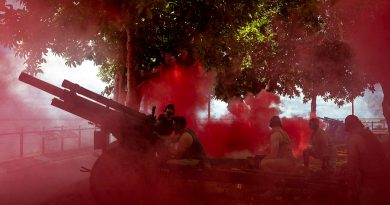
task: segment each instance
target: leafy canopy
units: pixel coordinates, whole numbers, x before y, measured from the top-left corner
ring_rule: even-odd
[[[156,70],[156,66],[167,61],[166,56],[179,57],[183,52],[187,52],[189,57],[179,62],[189,66],[195,59],[199,59],[207,69],[213,69],[218,73],[215,88],[215,97],[224,100],[235,97],[244,97],[248,92],[257,93],[262,89],[293,97],[302,93],[307,97],[317,94],[341,104],[362,93],[367,84],[365,80],[357,77],[352,60],[353,54],[346,43],[342,41],[339,34],[337,20],[331,11],[334,1],[324,0],[257,0],[253,1],[241,0],[122,0],[17,0],[22,5],[17,8],[1,0],[0,5],[0,44],[14,50],[17,55],[26,59],[27,71],[33,74],[41,72],[39,65],[45,62],[43,57],[50,51],[64,58],[67,65],[73,67],[79,65],[85,60],[92,60],[101,68],[100,77],[111,85],[106,89],[106,93],[112,92],[114,75],[118,71],[126,76],[127,52],[126,44],[130,39],[136,84],[148,79]],[[339,54],[344,57],[339,60],[335,58]],[[317,84],[323,80],[327,86]]]

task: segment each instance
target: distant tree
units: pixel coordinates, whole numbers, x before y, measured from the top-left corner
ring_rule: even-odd
[[[302,92],[304,96],[304,102],[311,100],[311,113],[316,114],[316,100],[317,96],[321,96],[325,101],[329,100],[333,100],[338,106],[342,106],[344,103],[353,101],[358,96],[362,96],[367,88],[374,92],[374,87],[373,82],[369,79],[365,73],[360,71],[356,65],[353,49],[343,38],[344,32],[342,28],[343,24],[340,20],[340,16],[335,12],[334,7],[335,1],[330,1],[324,0],[319,2],[313,9],[318,12],[317,16],[318,22],[316,31],[305,41],[304,54],[301,59],[303,68]]]
[[[273,19],[272,23],[272,27],[275,32],[273,35],[274,40],[268,56],[264,56],[264,51],[256,52],[257,56],[252,56],[253,65],[252,69],[262,71],[264,79],[269,80],[267,87],[270,90],[286,96],[292,97],[303,94],[304,102],[311,101],[312,112],[316,113],[316,100],[318,95],[326,100],[331,100],[340,106],[347,102],[351,102],[355,97],[363,95],[366,89],[374,91],[374,81],[365,73],[360,70],[357,65],[354,50],[343,38],[344,34],[343,23],[334,8],[336,1],[321,0],[319,1],[292,1],[288,7],[280,7]],[[267,48],[260,44],[260,49]],[[262,56],[258,56],[260,52]]]
[[[358,96],[363,96],[365,90],[368,89],[374,92],[374,84],[369,79],[365,73],[358,70],[353,60],[353,51],[347,43],[336,40],[328,40],[310,49],[310,53],[303,67],[301,87],[305,102],[311,100],[312,104],[312,112],[315,113],[316,109],[315,107],[316,97],[321,96],[325,101],[329,100],[333,100],[338,106],[342,106],[346,102],[351,102]]]
[[[390,122],[390,87],[388,63],[389,59],[388,54],[390,51],[389,36],[390,30],[388,26],[388,20],[390,17],[390,2],[385,0],[372,1],[364,0],[350,1],[352,0],[345,0],[343,1],[339,1],[336,8],[343,24],[343,28],[345,31],[345,39],[350,42],[355,54],[355,59],[358,63],[359,69],[372,79],[371,80],[381,85],[384,96],[382,104],[383,114],[385,117],[388,125]]]

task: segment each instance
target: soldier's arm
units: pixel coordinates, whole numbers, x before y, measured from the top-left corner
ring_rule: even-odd
[[[179,156],[183,154],[192,144],[193,143],[193,139],[191,135],[188,133],[183,133],[178,142],[174,143],[173,147],[172,147],[171,151],[174,155],[178,155]]]

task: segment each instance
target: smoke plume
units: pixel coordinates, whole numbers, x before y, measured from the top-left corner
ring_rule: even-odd
[[[212,91],[215,80],[215,74],[211,72],[205,72],[199,61],[190,67],[184,67],[174,63],[167,69],[161,69],[160,73],[142,86],[143,97],[141,110],[147,112],[153,106],[157,106],[159,112],[162,112],[165,105],[172,102],[176,108],[176,115],[185,116],[188,122],[188,127],[194,129],[197,133],[208,155],[212,157],[223,157],[227,156],[245,157],[250,153],[251,155],[264,154],[265,146],[268,141],[269,129],[268,124],[271,117],[275,115],[279,115],[280,98],[276,95],[263,91],[257,94],[248,93],[244,99],[231,99],[228,103],[228,107],[229,113],[218,119],[202,119],[198,113],[207,109],[208,101]],[[308,141],[309,131],[307,124],[307,120],[300,118],[293,119],[283,119],[284,126],[292,139],[296,154],[300,154],[299,153]],[[244,153],[242,156],[236,153]]]

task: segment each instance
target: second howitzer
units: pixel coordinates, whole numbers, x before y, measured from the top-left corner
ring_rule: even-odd
[[[153,136],[152,135],[155,117],[146,115],[93,92],[67,80],[62,81],[62,88],[56,86],[41,80],[25,73],[20,73],[19,80],[55,96],[52,100],[51,105],[78,116],[92,122],[103,130],[111,133],[120,142],[124,143],[147,139]]]

